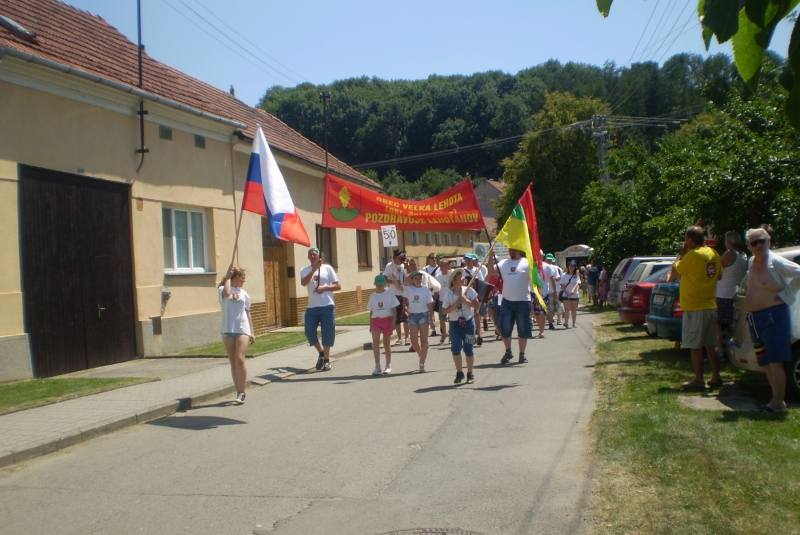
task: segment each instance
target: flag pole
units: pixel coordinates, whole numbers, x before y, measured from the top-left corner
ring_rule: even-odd
[[[320,100],[323,105],[323,125],[324,139],[325,161],[325,167],[324,190],[323,195],[327,195],[327,176],[329,172],[328,154],[328,132],[327,109],[327,102],[330,98],[330,93],[326,91],[322,91],[319,95]],[[320,258],[323,259],[322,248],[324,241],[324,226],[320,225],[321,234],[319,242],[320,254]],[[320,265],[317,277],[321,282],[321,263]]]
[[[231,171],[232,195],[234,222],[236,229],[236,233],[231,264],[232,266],[238,252],[238,240],[242,217],[243,217],[243,209],[240,213],[238,222],[237,223],[236,209],[237,207],[235,197],[235,193],[236,189],[235,184],[234,155],[235,157],[234,146],[235,142],[230,145],[231,163]]]

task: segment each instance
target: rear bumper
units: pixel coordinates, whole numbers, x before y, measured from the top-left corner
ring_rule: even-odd
[[[647,314],[646,319],[647,331],[658,337],[680,342],[682,333],[682,318],[669,318]]]
[[[647,316],[647,311],[626,307],[620,307],[617,309],[619,316],[621,322],[637,325],[642,325],[646,322]]]
[[[609,292],[608,297],[606,303],[613,308],[616,308],[620,306],[621,292],[615,292],[611,291],[613,292]]]
[[[752,343],[748,335],[746,340],[737,344],[733,338],[729,339],[726,344],[726,350],[731,364],[739,368],[751,371],[764,373],[764,369],[758,365]]]

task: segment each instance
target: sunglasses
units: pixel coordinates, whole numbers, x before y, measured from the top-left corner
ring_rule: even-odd
[[[753,247],[766,244],[767,240],[763,238],[759,238],[749,242],[750,247]]]

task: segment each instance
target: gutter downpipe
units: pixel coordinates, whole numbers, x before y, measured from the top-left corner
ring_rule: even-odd
[[[138,87],[140,90],[143,86],[143,77],[142,56],[143,48],[141,40],[141,0],[137,0],[137,21],[138,41],[137,45],[138,65]],[[141,159],[136,171],[139,172],[143,164],[145,154],[150,150],[145,147],[144,132],[144,116],[149,112],[144,109],[144,100],[140,99],[139,111],[136,113],[139,115],[140,137],[140,148],[134,152],[141,154]]]

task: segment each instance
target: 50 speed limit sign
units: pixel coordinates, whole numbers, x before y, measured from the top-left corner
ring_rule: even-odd
[[[392,247],[398,245],[398,239],[396,227],[395,225],[391,225],[387,226],[381,226],[381,232],[383,244],[384,247]]]

